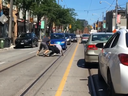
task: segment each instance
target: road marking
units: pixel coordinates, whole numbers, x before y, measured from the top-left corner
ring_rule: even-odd
[[[0,65],[4,64],[6,62],[0,62]]]
[[[33,51],[28,54],[36,53],[35,52],[37,51]]]
[[[71,58],[66,70],[60,84],[56,93],[55,96],[61,96],[63,90],[68,76],[70,70],[75,56],[79,43],[80,42],[78,42],[74,52]]]

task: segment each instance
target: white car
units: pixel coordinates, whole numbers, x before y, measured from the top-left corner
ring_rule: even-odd
[[[96,47],[101,48],[103,48],[102,49],[98,57],[99,66],[98,73],[99,80],[105,80],[108,86],[108,96],[117,96],[118,93],[118,96],[119,96],[123,94],[127,94],[127,96],[128,96],[128,30],[124,29],[121,29],[112,35],[112,36],[107,42],[104,46],[103,43],[100,43],[96,44]]]

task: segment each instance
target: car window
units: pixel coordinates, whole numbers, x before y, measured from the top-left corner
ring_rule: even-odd
[[[126,45],[128,48],[128,33],[126,33]]]
[[[65,34],[65,37],[69,37],[69,34]]]
[[[105,48],[109,48],[112,43],[114,38],[115,38],[116,34],[113,34],[110,38],[106,43],[104,47]]]
[[[114,40],[111,47],[112,48],[117,44],[120,34],[118,33],[114,39]]]
[[[70,34],[71,37],[76,37],[76,35],[74,34]]]
[[[83,34],[82,37],[89,37],[91,35],[87,34]]]
[[[52,34],[51,37],[51,39],[64,39],[64,35],[62,34]]]
[[[92,41],[106,41],[113,35],[111,34],[93,34],[92,37]]]

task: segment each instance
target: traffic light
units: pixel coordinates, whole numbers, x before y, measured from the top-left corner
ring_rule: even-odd
[[[69,26],[69,29],[71,29],[72,25],[71,27],[71,23]]]

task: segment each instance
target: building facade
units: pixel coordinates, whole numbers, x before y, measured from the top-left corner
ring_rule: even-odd
[[[115,23],[116,25],[115,19],[116,21],[115,17],[116,18],[115,10],[110,10],[112,11],[108,11],[106,14],[106,29],[108,32],[112,32],[115,28]],[[125,28],[126,30],[127,26],[127,21],[126,14],[126,10],[118,10],[118,16],[120,13],[120,18],[117,19],[120,19],[120,23],[117,23],[118,29],[121,28]]]

